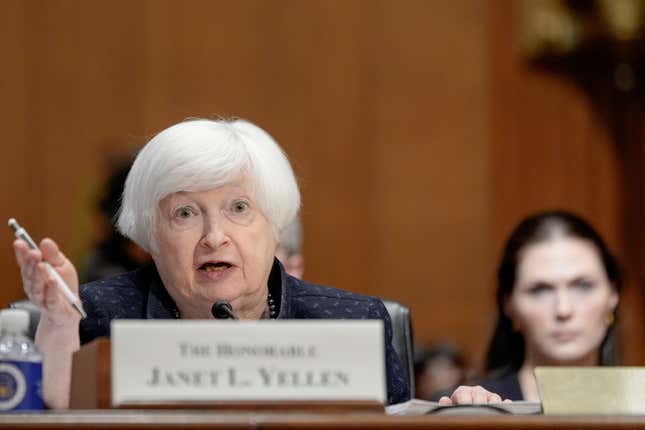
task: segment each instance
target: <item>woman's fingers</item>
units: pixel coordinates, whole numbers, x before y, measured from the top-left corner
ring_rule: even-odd
[[[487,390],[480,386],[460,386],[455,390],[450,398],[452,404],[478,404],[499,403],[503,402],[500,396]]]
[[[465,386],[460,386],[452,393],[451,399],[454,404],[473,404],[473,392],[472,394],[473,387]]]
[[[488,395],[487,393],[486,403],[502,403],[502,398],[498,394],[489,392],[487,391]]]
[[[30,276],[27,281],[23,279],[23,283],[25,287],[25,291],[30,301],[40,308],[45,308],[45,298],[47,293],[48,285],[47,286],[48,273],[45,264],[41,262],[37,262],[34,267],[34,272],[37,272],[37,276],[36,274]]]
[[[55,310],[61,306],[66,306],[61,302],[62,298],[62,293],[59,289],[57,285],[57,281],[53,277],[49,276],[46,281],[46,288],[44,296],[44,308],[48,310]]]
[[[27,251],[28,253],[28,248],[27,244],[23,241],[19,239],[16,239],[13,243],[13,245],[15,256],[18,264],[21,269],[25,261],[25,255]]]
[[[21,270],[21,275],[23,279],[31,280],[35,280],[38,275],[37,265],[39,261],[35,258],[31,257],[28,254],[24,259],[22,264],[20,268]]]
[[[21,240],[16,240],[13,244],[16,260],[21,270],[21,272],[24,271],[30,262],[36,262],[41,260],[41,254],[39,250],[32,250]]]
[[[41,243],[39,249],[33,250],[22,240],[14,240],[14,250],[21,274],[24,290],[30,301],[43,310],[62,311],[66,314],[72,313],[71,308],[67,303],[55,279],[50,272],[53,269],[59,273],[74,292],[78,290],[78,281],[74,267],[64,255],[52,239],[44,239]]]
[[[441,405],[448,406],[453,404],[452,400],[448,397],[446,396],[442,396],[439,400],[439,404]]]
[[[472,391],[472,403],[477,404],[484,404],[488,403],[488,394],[492,394],[487,391],[480,386],[476,386]]]
[[[14,243],[14,252],[20,269],[24,290],[27,295],[35,304],[40,305],[42,302],[43,278],[39,269],[38,265],[41,259],[41,254],[39,250],[31,250],[23,240],[16,240]]]
[[[59,248],[57,244],[52,239],[46,238],[40,242],[40,248],[42,251],[43,259],[49,263],[56,272],[60,275],[72,292],[76,293],[78,290],[78,277],[74,266]]]
[[[40,246],[42,253],[43,259],[48,262],[54,267],[59,267],[66,263],[67,260],[64,255],[59,249],[56,243],[52,239],[46,238],[41,241]]]

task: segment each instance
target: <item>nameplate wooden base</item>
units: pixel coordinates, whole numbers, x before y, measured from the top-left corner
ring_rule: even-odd
[[[111,394],[111,345],[108,338],[99,338],[82,347],[73,355],[70,398],[70,409],[112,409]]]
[[[111,345],[109,339],[101,338],[88,343],[75,353],[73,358],[70,399],[70,409],[113,409],[111,395]],[[218,401],[216,402],[175,402],[171,403],[129,402],[121,405],[116,409],[197,409],[239,411],[290,411],[313,412],[327,412],[331,413],[349,411],[384,413],[384,406],[376,401],[232,401]]]
[[[344,401],[340,402],[326,401],[305,401],[301,402],[289,401],[256,401],[240,402],[219,401],[215,402],[198,402],[172,403],[146,403],[130,402],[117,407],[117,409],[191,409],[233,411],[239,412],[274,411],[293,411],[309,413],[338,413],[351,411],[354,412],[371,412],[384,414],[385,410],[383,405],[377,402],[363,401]]]

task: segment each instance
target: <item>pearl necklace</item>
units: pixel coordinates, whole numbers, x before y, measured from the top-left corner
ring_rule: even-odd
[[[269,313],[269,318],[272,319],[276,319],[278,314],[277,308],[274,300],[270,292],[268,293],[267,302]],[[179,311],[175,306],[174,313],[174,317],[175,319],[179,319],[181,318],[179,312]]]
[[[269,311],[269,315],[270,319],[276,319],[277,317],[278,311],[277,311],[275,302],[270,292],[268,292],[267,305],[268,303]]]

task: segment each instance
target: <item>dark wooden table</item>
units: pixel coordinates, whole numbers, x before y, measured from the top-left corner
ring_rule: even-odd
[[[282,412],[235,412],[192,410],[89,410],[85,411],[53,412],[22,414],[13,413],[0,415],[0,429],[114,429],[118,430],[134,429],[276,429],[280,428],[295,429],[359,429],[363,430],[399,428],[420,429],[469,429],[476,430],[499,429],[641,429],[645,429],[645,416],[550,416],[433,416],[397,417],[368,412],[326,413]]]

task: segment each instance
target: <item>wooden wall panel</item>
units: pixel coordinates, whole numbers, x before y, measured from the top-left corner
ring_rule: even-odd
[[[379,295],[392,296],[411,305],[418,340],[425,342],[458,339],[474,362],[484,347],[485,339],[481,329],[491,324],[492,291],[491,286],[493,256],[489,248],[491,186],[488,117],[490,111],[487,34],[489,17],[485,2],[469,2],[467,7],[456,8],[447,2],[414,2],[411,8],[387,8],[381,18],[383,30],[376,45],[384,61],[379,64],[378,90],[375,94],[378,109],[374,124],[377,128],[373,141],[376,153],[373,169],[374,197],[371,202],[378,241],[373,282]]]
[[[2,154],[0,173],[0,180],[3,190],[0,206],[1,221],[4,226],[10,216],[18,217],[38,213],[37,200],[30,197],[28,190],[33,188],[38,178],[34,157],[37,153],[33,147],[27,144],[28,134],[28,119],[29,93],[26,70],[27,44],[27,13],[25,3],[17,0],[6,2],[3,6],[4,10],[0,17],[0,25],[3,33],[0,39],[0,54],[3,64],[0,81],[0,93],[4,95],[5,100],[0,105],[0,147]],[[2,303],[6,303],[7,298],[19,297],[20,291],[17,282],[17,267],[13,260],[13,253],[10,246],[11,236],[8,229],[3,236],[5,243],[0,248],[0,270],[2,274]]]

